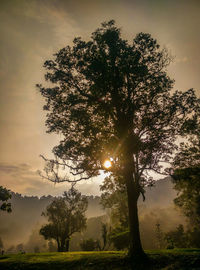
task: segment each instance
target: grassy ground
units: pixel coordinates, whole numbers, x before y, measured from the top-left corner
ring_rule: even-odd
[[[0,269],[3,270],[31,270],[41,270],[45,269],[52,270],[56,269],[61,270],[69,269],[72,270],[97,270],[104,269],[102,270],[112,269],[117,270],[148,269],[157,269],[170,270],[174,269],[181,270],[181,269],[194,270],[200,269],[200,249],[177,249],[173,250],[146,251],[150,261],[145,266],[143,262],[141,262],[136,266],[134,260],[130,260],[124,252],[109,251],[105,252],[80,252],[58,253],[45,253],[23,254],[16,254],[0,256]]]

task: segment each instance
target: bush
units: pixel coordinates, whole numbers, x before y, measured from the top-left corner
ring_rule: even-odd
[[[110,237],[110,239],[116,249],[119,250],[127,249],[129,248],[130,240],[130,236],[129,236],[130,234],[128,230],[126,231],[120,232],[117,230],[115,231],[113,231]]]
[[[97,243],[98,245],[97,241],[91,238],[90,239],[82,240],[82,242],[80,244],[81,249],[84,251],[93,251],[97,249]]]

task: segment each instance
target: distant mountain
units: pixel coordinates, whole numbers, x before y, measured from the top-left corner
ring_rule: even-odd
[[[11,214],[0,211],[0,236],[3,240],[6,245],[17,244],[24,242],[29,238],[31,233],[36,227],[39,228],[42,224],[46,222],[45,218],[41,214],[45,209],[48,204],[55,198],[51,196],[44,196],[40,198],[33,196],[23,196],[20,194],[12,193],[12,200],[11,198],[12,210],[13,210]],[[140,197],[139,205],[143,205],[146,208],[166,208],[173,204],[173,200],[176,196],[176,193],[173,189],[173,187],[169,177],[161,180],[157,181],[155,187],[147,188],[145,195],[146,199],[144,203]],[[105,215],[106,211],[102,209],[102,207],[100,204],[100,197],[96,196],[87,196],[88,200],[88,205],[87,216],[88,218],[100,216]]]
[[[148,187],[144,190],[146,190],[145,195],[145,200],[144,204],[147,206],[152,207],[158,207],[156,206],[164,207],[168,207],[168,206],[173,204],[173,200],[176,196],[176,192],[173,188],[173,185],[170,177],[166,177],[166,178],[159,180],[155,182],[155,186],[151,187]],[[140,198],[139,203],[139,205],[142,201],[142,198]]]
[[[9,214],[5,212],[1,211],[0,214],[0,238],[5,239],[4,242],[12,243],[19,242],[24,242],[29,236],[31,231],[37,226],[46,222],[46,219],[40,214],[44,211],[46,207],[54,198],[53,196],[44,196],[40,198],[33,196],[23,196],[20,194],[12,192],[11,204],[12,206],[12,213]],[[88,218],[96,216],[100,216],[105,214],[105,212],[102,208],[100,204],[100,197],[96,196],[87,196],[88,200],[88,208],[86,214]]]

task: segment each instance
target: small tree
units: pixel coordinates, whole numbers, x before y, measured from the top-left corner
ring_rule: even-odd
[[[157,243],[158,248],[161,249],[164,247],[164,235],[161,229],[161,226],[159,222],[158,221],[155,225],[156,227],[155,231]]]
[[[185,135],[185,126],[188,121],[195,123],[196,118],[194,117],[197,100],[192,89],[183,93],[178,91],[171,92],[174,81],[170,79],[166,72],[166,68],[171,60],[166,50],[160,48],[156,40],[152,38],[150,34],[142,33],[137,34],[131,44],[121,38],[120,29],[116,27],[114,20],[105,23],[93,33],[90,40],[86,42],[79,38],[75,38],[72,47],[67,46],[55,54],[55,59],[46,61],[44,65],[47,71],[45,78],[54,85],[48,87],[38,86],[40,91],[46,102],[44,109],[48,111],[46,124],[49,132],[62,133],[62,139],[58,146],[54,147],[55,160],[50,160],[46,178],[54,182],[65,181],[76,181],[85,180],[98,175],[102,169],[109,171],[114,175],[123,177],[126,186],[128,202],[130,237],[130,255],[145,256],[140,238],[137,202],[145,184],[152,182],[152,178],[147,174],[151,171],[164,174],[163,165],[172,158],[175,150],[177,137]],[[57,171],[59,165],[69,169],[76,179],[71,179],[67,176],[62,179],[58,176]]]
[[[55,244],[51,239],[48,243],[48,248],[49,252],[55,252],[56,250],[56,245]]]
[[[19,252],[23,252],[24,248],[24,247],[23,243],[21,243],[16,246],[16,251]]]
[[[188,243],[189,247],[194,248],[200,248],[200,231],[199,227],[192,227],[194,228],[190,228],[187,232]]]
[[[41,214],[48,218],[49,224],[43,225],[40,230],[40,234],[44,236],[44,238],[49,240],[51,239],[55,239],[57,243],[58,251],[69,251],[69,245],[71,236],[76,232],[80,232],[82,230],[86,227],[86,220],[85,213],[87,209],[88,201],[87,203],[87,198],[83,196],[72,186],[68,192],[64,192],[64,197],[56,198],[48,207],[47,205],[46,211]]]
[[[102,235],[103,245],[101,249],[102,250],[104,250],[105,249],[108,242],[108,226],[107,225],[103,223],[102,226]]]
[[[121,228],[117,228],[113,229],[110,235],[110,239],[114,246],[117,250],[121,250],[128,249],[130,245],[130,232],[128,230],[124,231],[121,231]]]
[[[127,195],[125,183],[124,179],[121,177],[119,177],[112,175],[105,178],[102,185],[100,187],[101,193],[102,191],[101,198],[101,205],[106,209],[110,209],[111,211],[111,220],[112,226],[116,227],[117,226],[122,228],[122,230],[127,230],[129,221],[128,220],[128,210]]]
[[[83,251],[92,251],[97,250],[98,247],[97,240],[95,240],[91,238],[90,239],[86,239],[81,241],[80,246]]]
[[[5,188],[4,189],[1,185],[0,188],[0,201],[4,202],[0,205],[0,210],[6,211],[10,213],[12,211],[11,207],[11,203],[7,203],[8,200],[11,199],[11,195],[9,191]]]
[[[39,246],[35,246],[34,249],[34,253],[39,253],[40,251],[40,250]]]
[[[168,244],[168,248],[183,248],[187,247],[187,236],[184,231],[184,228],[182,224],[180,224],[176,229],[166,233],[165,236],[165,240],[166,240]]]

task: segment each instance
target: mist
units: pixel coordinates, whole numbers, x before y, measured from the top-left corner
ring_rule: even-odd
[[[19,245],[22,244],[23,248],[26,252],[35,252],[56,251],[56,244],[52,241],[46,241],[39,233],[40,227],[48,221],[41,215],[47,205],[51,203],[55,197],[49,195],[38,198],[37,196],[22,196],[21,194],[13,193],[11,201],[12,207],[12,213],[6,213],[1,211],[0,216],[0,237],[2,240],[5,250],[9,253],[15,253],[19,251]],[[158,248],[155,232],[157,223],[159,223],[164,233],[176,228],[180,224],[185,224],[185,217],[174,207],[173,200],[177,194],[173,189],[170,177],[156,182],[155,187],[146,188],[146,199],[144,203],[141,198],[139,201],[139,213],[141,237],[144,249],[151,249]],[[72,237],[70,247],[70,251],[76,251],[80,250],[80,241],[91,238],[101,240],[101,229],[102,223],[109,223],[109,211],[102,208],[99,196],[87,196],[89,204],[88,209],[86,213],[87,217],[87,228],[81,233],[75,233]]]

